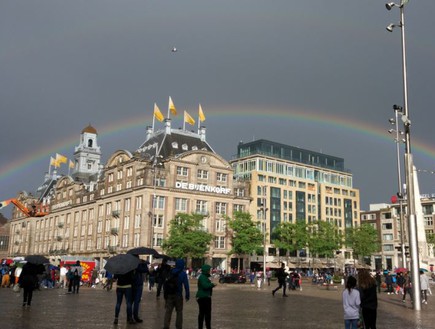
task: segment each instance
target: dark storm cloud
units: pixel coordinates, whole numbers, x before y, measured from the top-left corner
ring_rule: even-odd
[[[343,157],[354,174],[355,186],[361,189],[361,196],[364,208],[370,202],[386,202],[396,189],[395,148],[379,138],[365,138],[348,130],[344,131],[328,126],[312,125],[302,129],[292,126],[291,122],[269,121],[247,116],[245,122],[230,119],[219,120],[211,114],[221,108],[247,109],[251,107],[307,109],[352,121],[389,129],[387,120],[392,114],[391,105],[402,102],[400,30],[387,33],[385,26],[399,21],[398,10],[386,11],[382,0],[354,0],[270,1],[250,0],[194,1],[97,0],[93,1],[4,0],[0,6],[0,102],[1,113],[0,166],[5,167],[11,161],[70,136],[79,135],[81,129],[90,122],[98,128],[144,113],[144,126],[155,101],[165,110],[169,94],[180,108],[195,111],[199,102],[203,103],[207,115],[208,139],[216,151],[228,159],[235,153],[238,140],[266,138]],[[413,138],[430,145],[434,136],[432,124],[435,115],[431,109],[435,102],[433,88],[435,45],[432,35],[435,28],[435,2],[431,0],[410,1],[406,9],[410,105]],[[20,189],[33,189],[41,182],[48,165],[48,161],[36,163],[29,178],[28,171],[14,174],[2,179],[0,199],[12,196]],[[110,153],[119,148],[136,149],[144,139],[144,128],[109,137],[100,138],[105,160]],[[416,154],[416,164],[427,169],[434,169],[433,159]],[[426,178],[421,190],[434,193],[432,176]],[[72,156],[72,148],[58,150]],[[177,47],[177,53],[171,52],[172,47]]]

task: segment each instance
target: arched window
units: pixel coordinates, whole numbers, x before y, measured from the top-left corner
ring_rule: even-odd
[[[88,141],[88,147],[93,147],[93,141],[94,140],[90,139]]]

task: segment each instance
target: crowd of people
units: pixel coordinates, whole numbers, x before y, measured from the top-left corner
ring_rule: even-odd
[[[140,303],[145,285],[151,293],[156,286],[155,297],[159,298],[163,295],[165,302],[165,311],[162,315],[163,328],[169,328],[172,316],[175,309],[175,328],[182,328],[183,322],[183,305],[190,300],[190,292],[189,279],[196,278],[198,289],[195,297],[198,305],[198,329],[211,328],[212,299],[213,289],[215,285],[212,281],[213,277],[226,274],[205,264],[201,268],[194,270],[187,270],[183,259],[178,259],[172,268],[164,258],[160,264],[151,266],[145,260],[140,260],[139,265],[133,270],[121,275],[114,275],[103,269],[99,271],[95,268],[86,282],[82,281],[83,269],[79,260],[75,264],[56,267],[56,266],[27,263],[2,264],[0,270],[2,288],[18,286],[23,290],[23,307],[31,307],[34,290],[44,288],[61,288],[68,289],[67,293],[78,294],[81,285],[87,285],[94,288],[99,284],[105,289],[110,290],[116,281],[116,299],[114,324],[118,324],[123,300],[125,300],[127,323],[132,324],[144,322],[140,316]],[[368,270],[360,270],[342,274],[344,287],[342,298],[345,329],[360,328],[363,321],[365,329],[375,329],[377,317],[377,295],[383,292],[389,295],[400,295],[401,300],[405,303],[408,295],[412,303],[412,281],[410,273],[406,270],[394,272],[390,271],[378,272],[373,276]],[[273,271],[267,268],[265,272],[253,270],[244,273],[253,286],[257,280],[263,282],[265,277],[268,285],[276,280],[277,286],[272,291],[273,297],[281,289],[283,297],[287,297],[287,290],[302,290],[302,279],[303,273],[296,271],[286,271],[284,262],[280,268]],[[421,290],[422,303],[427,304],[427,296],[432,294],[428,276],[422,270],[419,274]],[[329,272],[318,272],[311,276],[313,284],[331,284],[333,275]]]

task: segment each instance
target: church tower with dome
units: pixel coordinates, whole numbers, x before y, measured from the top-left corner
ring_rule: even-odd
[[[101,169],[100,160],[101,162],[101,151],[97,141],[97,130],[90,124],[82,130],[80,137],[80,144],[75,147],[74,156],[74,168],[71,175],[75,181],[80,181],[86,183],[97,180]]]

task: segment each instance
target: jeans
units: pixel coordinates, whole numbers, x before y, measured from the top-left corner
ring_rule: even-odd
[[[358,327],[358,323],[359,319],[346,319],[345,321],[344,319],[345,325],[345,329],[357,329]]]
[[[141,286],[136,286],[133,288],[132,289],[132,297],[133,313],[133,317],[134,319],[138,319],[139,317],[139,311],[140,303],[142,296],[143,289],[143,285],[139,285]]]
[[[118,318],[123,298],[123,296],[125,296],[127,308],[127,320],[131,320],[132,318],[132,289],[131,287],[129,288],[118,288],[116,289],[117,301],[115,309],[115,318]]]

